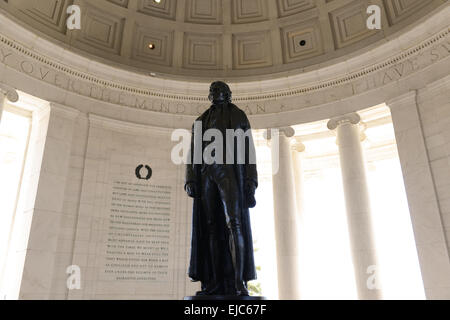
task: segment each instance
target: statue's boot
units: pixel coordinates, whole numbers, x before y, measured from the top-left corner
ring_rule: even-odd
[[[210,235],[209,244],[209,248],[211,260],[212,276],[210,280],[206,284],[202,291],[198,292],[197,291],[197,295],[222,295],[224,291],[223,285],[221,281],[220,272],[221,265],[220,258],[220,254],[221,254],[219,246],[218,241],[215,235]]]
[[[249,294],[245,283],[243,279],[244,265],[244,257],[245,251],[244,239],[241,230],[240,224],[235,222],[234,224],[232,221],[230,228],[230,248],[233,264],[235,277],[235,281],[236,295],[241,296],[248,296]]]

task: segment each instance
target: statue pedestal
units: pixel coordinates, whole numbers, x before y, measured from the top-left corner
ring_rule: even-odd
[[[201,296],[188,296],[184,297],[184,300],[193,301],[225,301],[229,300],[240,301],[257,301],[266,300],[266,298],[261,296],[242,296],[222,295],[205,295]]]

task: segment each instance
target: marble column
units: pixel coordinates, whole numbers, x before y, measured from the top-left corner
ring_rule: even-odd
[[[0,124],[1,122],[3,110],[5,105],[8,100],[11,102],[17,102],[19,98],[17,91],[13,88],[7,85],[0,83]]]
[[[298,219],[296,205],[296,198],[293,163],[292,158],[291,143],[290,139],[295,133],[294,128],[289,127],[280,129],[272,133],[270,144],[272,152],[272,165],[278,170],[274,170],[273,178],[274,216],[275,234],[276,240],[278,279],[279,299],[300,299],[299,280],[298,247],[299,246],[297,225],[298,227]]]
[[[300,139],[300,137],[294,137],[292,143],[292,158],[293,164],[294,178],[296,194],[296,206],[299,219],[300,228],[302,224],[303,200],[303,187],[304,189],[302,166],[302,154],[305,150],[305,146]]]
[[[354,268],[356,284],[359,299],[381,299],[381,293],[377,286],[379,282],[377,271],[377,259],[375,247],[371,217],[371,211],[364,159],[361,142],[363,135],[359,127],[360,117],[357,113],[352,113],[331,119],[328,123],[328,129],[337,131],[337,141],[339,148],[340,161],[347,214],[352,256]]]

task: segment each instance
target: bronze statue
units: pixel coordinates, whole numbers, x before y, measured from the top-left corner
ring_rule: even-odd
[[[255,157],[255,149],[250,129],[250,124],[245,113],[231,102],[232,93],[226,83],[218,81],[211,84],[210,88],[209,99],[212,103],[211,107],[196,120],[201,122],[201,130],[203,135],[208,129],[220,130],[224,138],[230,129],[243,131],[248,133],[243,145],[244,149],[237,148],[238,143],[231,144],[229,140],[223,138],[224,161],[215,161],[209,164],[202,160],[200,164],[195,161],[194,150],[201,150],[202,154],[213,141],[200,141],[201,148],[194,147],[195,134],[193,125],[190,156],[192,161],[187,165],[185,189],[189,196],[194,198],[191,252],[189,271],[189,277],[194,281],[201,281],[201,290],[196,295],[219,295],[248,296],[247,281],[256,279],[256,272],[254,263],[252,237],[249,213],[249,209],[256,205],[254,194],[258,184]],[[225,154],[232,152],[233,157],[231,163],[225,159]],[[240,149],[245,153],[244,161],[238,161]]]

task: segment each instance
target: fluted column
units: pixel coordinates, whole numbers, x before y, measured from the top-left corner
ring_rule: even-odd
[[[298,220],[296,206],[296,198],[293,163],[290,139],[295,133],[293,128],[287,127],[274,132],[271,137],[272,163],[275,169],[273,173],[273,193],[275,234],[276,240],[278,279],[279,299],[300,299],[299,284],[298,247],[299,246],[297,226]]]
[[[381,292],[373,285],[377,283],[373,280],[373,270],[377,270],[377,262],[371,217],[371,211],[368,187],[366,176],[365,166],[361,142],[363,135],[359,128],[360,116],[356,113],[351,113],[330,120],[328,123],[328,129],[337,131],[337,141],[339,148],[340,161],[347,213],[347,217],[350,237],[352,256],[359,299],[381,299]]]
[[[8,100],[12,102],[17,102],[19,98],[17,91],[13,88],[7,85],[0,83],[0,124],[1,122],[3,110],[5,105]]]

